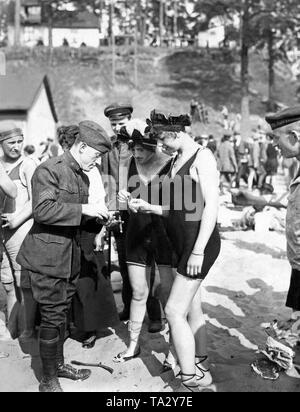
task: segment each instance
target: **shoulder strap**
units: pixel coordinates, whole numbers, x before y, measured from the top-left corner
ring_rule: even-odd
[[[10,180],[20,180],[20,173],[21,165],[23,164],[23,160],[16,165],[8,172],[8,176],[12,179]]]

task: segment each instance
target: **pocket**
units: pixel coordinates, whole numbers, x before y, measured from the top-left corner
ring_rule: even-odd
[[[68,184],[64,184],[64,185],[59,186],[59,191],[61,200],[65,202],[72,202],[79,198],[79,191],[78,187],[69,185]]]
[[[63,236],[55,235],[47,233],[40,233],[38,234],[34,234],[33,236],[43,242],[47,244],[53,244],[51,243],[58,244],[64,244],[66,239]]]

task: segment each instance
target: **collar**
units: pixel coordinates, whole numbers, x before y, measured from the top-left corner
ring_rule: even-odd
[[[79,173],[83,171],[78,163],[69,151],[66,151],[63,155],[64,159],[66,162],[71,168],[74,172]]]

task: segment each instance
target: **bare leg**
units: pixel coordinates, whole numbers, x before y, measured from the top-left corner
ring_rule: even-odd
[[[159,294],[160,300],[164,309],[166,307],[176,275],[176,271],[170,267],[163,266],[159,266],[159,270],[161,281],[159,288]],[[164,368],[167,370],[174,369],[176,368],[178,362],[176,352],[172,341],[172,337],[170,332],[169,345],[169,351],[164,364]]]
[[[199,280],[191,280],[182,276],[178,275],[175,280],[166,309],[167,318],[169,322],[174,345],[179,361],[182,373],[182,382],[191,386],[196,389],[198,385],[196,381],[196,369],[195,365],[196,345],[193,332],[188,322],[187,317],[191,307],[192,302],[201,284]]]
[[[163,307],[164,310],[166,306],[170,295],[170,294],[174,281],[175,276],[174,274],[174,270],[170,267],[162,266],[158,266],[160,277],[159,294],[159,298],[161,303]]]
[[[116,362],[120,362],[125,358],[129,358],[133,356],[137,353],[139,338],[146,312],[146,308],[149,291],[150,272],[150,268],[146,268],[137,266],[129,265],[129,275],[133,293],[130,312],[129,333],[130,331],[130,341],[128,349],[123,353],[119,355],[114,359]]]
[[[211,385],[213,380],[209,370],[208,358],[207,349],[207,343],[206,324],[204,315],[202,311],[201,288],[199,288],[192,302],[188,317],[189,324],[194,335],[195,339],[196,351],[196,355],[195,357],[196,361],[198,382],[200,386],[204,386],[203,387]]]
[[[250,192],[253,188],[253,184],[256,174],[255,170],[252,168],[251,167],[250,174],[248,180],[248,189]]]

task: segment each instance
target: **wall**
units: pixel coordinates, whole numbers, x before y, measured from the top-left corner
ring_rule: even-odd
[[[40,143],[45,141],[49,138],[56,139],[56,124],[53,117],[44,85],[40,91],[31,109],[28,114],[27,125],[27,131],[26,144],[33,144],[36,148],[39,153]]]
[[[225,27],[221,25],[222,26],[213,27],[204,32],[200,32],[198,36],[198,43],[199,47],[207,47],[208,44],[210,48],[219,48],[221,42],[223,42],[225,38]]]
[[[98,29],[62,29],[54,28],[53,31],[53,43],[54,47],[58,47],[62,46],[64,38],[68,39],[69,46],[74,47],[79,47],[84,42],[87,46],[92,47],[99,47],[99,33]]]
[[[24,26],[26,27],[21,27],[20,40],[22,45],[25,46],[32,47],[36,46],[38,41],[41,40],[43,41],[44,45],[48,45],[48,30],[46,27],[36,26]],[[9,25],[8,30],[8,42],[10,46],[14,46],[14,27]]]
[[[71,47],[79,47],[84,42],[87,46],[94,47],[99,47],[99,30],[95,28],[96,29],[73,29],[53,28],[53,47],[59,47],[63,45],[63,39],[66,38],[68,42]],[[26,26],[21,28],[21,44],[28,47],[35,47],[39,39],[41,39],[46,47],[48,44],[48,30],[46,27],[36,26]],[[10,46],[13,46],[14,42],[14,28],[11,26],[9,26],[8,31],[8,41]]]

